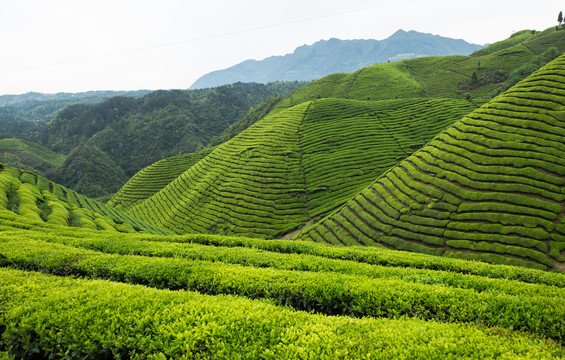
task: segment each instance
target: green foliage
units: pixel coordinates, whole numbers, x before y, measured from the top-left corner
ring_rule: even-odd
[[[445,324],[404,318],[391,320],[355,319],[344,317],[330,317],[294,311],[265,303],[236,297],[203,295],[189,292],[173,292],[107,282],[53,277],[11,270],[1,270],[2,288],[0,296],[4,309],[0,324],[5,327],[2,345],[10,348],[10,355],[19,358],[34,356],[48,357],[63,353],[69,358],[103,358],[162,359],[166,358],[187,359],[192,358],[291,359],[302,358],[333,359],[356,359],[376,356],[383,359],[407,357],[419,359],[454,357],[492,358],[501,356],[532,357],[560,356],[564,351],[554,343],[517,333],[462,324]],[[21,303],[29,304],[24,308],[19,307]]]
[[[334,213],[299,234],[300,239],[343,244],[368,244],[372,241],[386,247],[545,269],[564,270],[560,246],[549,242],[562,227],[558,222],[563,217],[565,161],[563,140],[565,126],[559,115],[563,109],[561,95],[565,90],[564,71],[565,57],[561,56],[499,97],[473,112],[436,137],[421,149],[400,163]],[[448,212],[440,215],[422,209],[436,209]]]
[[[142,231],[152,233],[167,234],[168,232],[155,227],[114,209],[80,195],[69,189],[60,186],[32,173],[0,164],[0,217],[19,224],[32,224],[38,227],[57,228],[70,226],[126,232],[135,232]]]
[[[114,193],[128,180],[122,169],[104,152],[93,146],[78,146],[72,150],[64,163],[52,177],[53,181],[63,184],[71,188],[80,193],[90,197],[98,197],[110,193]]]

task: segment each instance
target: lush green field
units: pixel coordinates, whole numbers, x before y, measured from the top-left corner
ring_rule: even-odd
[[[335,248],[309,242],[277,241],[200,235],[188,236],[131,235],[79,229],[23,231],[0,223],[0,265],[8,268],[0,270],[0,326],[5,329],[0,342],[0,349],[18,358],[60,356],[106,358],[226,357],[257,358],[418,358],[461,357],[550,358],[564,355],[565,312],[561,305],[565,292],[565,276],[531,269],[493,265],[378,248]]]
[[[168,232],[132,217],[115,209],[83,196],[34,173],[7,166],[0,164],[0,217],[4,220],[25,228],[42,227],[53,227],[57,228],[69,226],[87,228],[97,230],[105,230],[125,232],[145,231],[151,233],[166,234]]]
[[[267,117],[228,142],[219,146],[168,185],[157,176],[144,174],[167,172],[173,174],[177,171],[172,168],[180,158],[166,160],[147,169],[131,180],[136,185],[123,188],[109,204],[117,204],[120,198],[142,199],[138,194],[152,192],[155,194],[125,210],[130,214],[155,225],[179,233],[203,233],[234,234],[267,238],[278,238],[289,234],[338,207],[365,187],[386,170],[411,153],[462,116],[477,108],[475,104],[464,100],[446,99],[409,99],[374,102],[337,99],[323,99],[305,103]]]
[[[533,65],[550,45],[565,48],[565,38],[552,29],[541,33],[521,32],[468,57],[427,58],[374,66],[349,74],[335,74],[296,91],[267,116],[228,141],[203,152],[166,158],[140,171],[105,206],[31,172],[0,164],[0,359],[457,359],[461,358],[542,359],[565,358],[565,168],[565,54],[489,102],[469,98],[486,96],[503,85],[491,70],[511,71],[525,62]],[[480,70],[482,85],[473,87],[467,81]]]
[[[301,239],[337,243],[379,244],[392,248],[449,256],[528,266],[542,269],[565,270],[565,175],[565,119],[563,115],[565,108],[565,56],[562,56],[497,98],[468,115],[440,134],[418,151],[389,171],[336,212],[300,235]]]

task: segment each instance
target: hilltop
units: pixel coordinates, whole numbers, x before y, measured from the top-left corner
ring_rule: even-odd
[[[399,30],[385,40],[342,40],[334,38],[327,40],[322,40],[310,45],[304,45],[297,48],[293,53],[282,56],[272,56],[260,61],[248,60],[227,69],[215,71],[201,77],[189,88],[193,89],[208,88],[236,82],[251,82],[266,83],[274,81],[311,81],[333,73],[350,72],[377,63],[426,56],[455,55],[467,55],[482,48],[483,46],[445,37],[413,31]]]

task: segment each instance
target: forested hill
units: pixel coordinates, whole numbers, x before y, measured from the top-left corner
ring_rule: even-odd
[[[272,56],[260,61],[248,60],[227,69],[215,71],[202,76],[192,85],[190,89],[207,88],[237,82],[254,82],[265,83],[273,81],[292,81],[296,80],[311,81],[333,73],[346,72],[351,72],[376,63],[426,56],[457,55],[468,55],[484,46],[468,43],[463,40],[412,31],[399,30],[388,38],[383,40],[342,40],[334,38],[327,40],[322,40],[310,45],[304,45],[297,48],[293,53],[282,56]]]
[[[140,169],[161,159],[180,154],[193,152],[205,148],[213,137],[219,135],[228,127],[248,112],[250,108],[270,99],[274,99],[304,84],[300,82],[286,83],[279,82],[268,84],[234,84],[206,90],[186,90],[154,91],[142,97],[118,96],[96,104],[75,104],[62,109],[49,124],[35,123],[34,131],[30,131],[25,122],[14,122],[10,132],[3,137],[19,138],[38,143],[56,152],[68,156],[64,164],[43,175],[88,196],[97,197],[113,193]]]

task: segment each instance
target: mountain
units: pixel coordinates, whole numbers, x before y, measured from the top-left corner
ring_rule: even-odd
[[[212,72],[201,77],[190,87],[191,89],[208,88],[236,82],[254,82],[265,83],[273,81],[291,81],[296,80],[311,81],[333,73],[351,72],[376,63],[426,56],[453,55],[467,55],[484,47],[476,44],[470,44],[463,40],[458,40],[435,35],[411,31],[399,30],[385,40],[342,40],[334,38],[317,42],[312,45],[304,45],[296,49],[293,53],[282,56],[272,56],[260,61],[248,60],[227,69]]]

